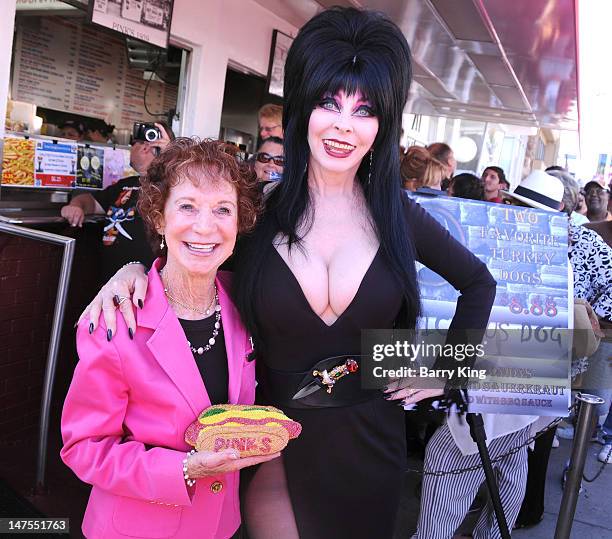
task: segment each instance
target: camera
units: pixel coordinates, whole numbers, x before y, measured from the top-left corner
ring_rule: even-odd
[[[138,141],[155,142],[161,138],[161,133],[158,127],[157,127],[152,123],[143,123],[135,122],[133,128],[132,141]]]

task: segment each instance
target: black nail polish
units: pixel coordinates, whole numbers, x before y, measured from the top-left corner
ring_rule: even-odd
[[[113,296],[113,300],[112,300],[115,307],[119,307],[120,301],[120,299],[118,295],[114,295],[116,296]]]
[[[142,299],[138,299],[138,305],[140,309],[142,309],[144,305]]]
[[[107,341],[109,341],[110,342],[112,338],[112,331],[113,330],[109,329],[107,331]]]
[[[389,386],[384,386],[382,389],[383,392],[386,392],[389,388]]]
[[[386,394],[388,395],[385,395],[382,397],[386,400],[390,400],[392,397],[392,395],[390,394]]]
[[[133,332],[132,328],[128,328],[128,333],[131,340],[133,340],[134,336],[134,330]]]
[[[89,334],[92,334],[94,330],[94,326],[93,322],[90,322],[89,327]]]

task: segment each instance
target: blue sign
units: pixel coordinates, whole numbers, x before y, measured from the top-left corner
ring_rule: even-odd
[[[539,415],[566,415],[570,397],[571,330],[573,317],[573,299],[568,289],[569,262],[568,257],[568,219],[565,214],[521,207],[455,198],[413,195],[414,199],[448,230],[450,234],[483,261],[497,281],[497,291],[485,339],[486,357],[477,361],[476,368],[488,370],[486,380],[474,380],[470,385],[470,410],[476,412]],[[454,314],[459,293],[439,275],[417,263],[422,305],[422,328],[447,329]]]

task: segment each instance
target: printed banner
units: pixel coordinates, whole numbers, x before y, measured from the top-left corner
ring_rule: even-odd
[[[76,187],[84,187],[102,189],[103,185],[104,165],[104,160],[105,148],[89,147],[79,145],[78,150],[78,162]]]
[[[521,207],[446,197],[432,197],[416,195],[415,199],[458,240],[486,264],[497,282],[497,292],[484,342],[485,357],[477,360],[476,367],[488,373],[485,380],[475,379],[469,384],[470,411],[486,413],[507,413],[533,415],[566,415],[570,399],[571,330],[573,326],[573,299],[568,288],[568,220],[565,214]],[[417,264],[423,315],[422,329],[447,329],[454,313],[459,293],[439,275],[424,266]]]
[[[115,183],[122,178],[132,176],[138,174],[130,167],[130,151],[126,149],[120,148],[106,147],[104,150],[104,160],[103,187],[105,188]]]
[[[35,186],[50,187],[74,187],[76,179],[77,151],[77,144],[73,143],[41,140],[37,140],[35,152]]]
[[[134,38],[167,49],[172,14],[173,0],[93,0],[92,22]]]
[[[2,172],[1,184],[4,186],[10,185],[24,187],[34,187],[34,165],[35,141],[31,139],[20,138],[16,137],[5,137],[3,144],[3,149]]]

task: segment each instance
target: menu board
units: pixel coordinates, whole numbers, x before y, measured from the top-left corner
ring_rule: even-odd
[[[73,142],[64,142],[41,140],[37,140],[35,148],[35,174],[34,185],[46,187],[73,187],[76,180],[77,150],[77,144]]]
[[[154,122],[158,117],[147,114],[144,102],[144,94],[147,83],[143,70],[128,68],[125,41],[121,36],[102,31],[90,26],[84,26],[77,20],[58,17],[36,17],[22,20],[16,25],[12,85],[12,98],[46,108],[64,111],[100,119],[119,128],[131,130],[134,121]],[[176,105],[177,87],[153,80],[147,88],[147,107],[153,114],[163,114]]]
[[[35,141],[31,139],[20,138],[16,137],[5,137],[3,144],[2,174],[1,181],[1,185],[24,186],[34,187],[34,167]]]
[[[78,150],[78,163],[76,185],[78,187],[96,188],[101,189],[103,185],[104,165],[104,154],[105,148],[84,146],[79,145]]]

